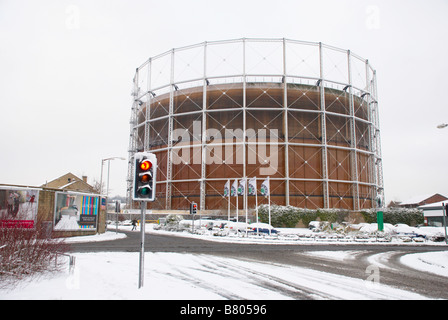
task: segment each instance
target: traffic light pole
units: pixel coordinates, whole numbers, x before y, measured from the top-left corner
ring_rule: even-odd
[[[141,209],[141,226],[140,224],[141,232],[140,257],[139,258],[139,283],[138,288],[143,287],[144,277],[144,255],[145,251],[144,247],[145,241],[145,226],[147,201],[151,202],[155,201],[156,189],[157,158],[155,154],[148,152],[139,152],[134,154],[134,175],[132,200],[136,201],[140,201]]]
[[[448,244],[447,229],[447,218],[446,220],[447,214],[447,206],[446,208],[445,203],[442,203],[443,217],[442,215],[444,229],[445,233],[445,243]]]
[[[147,205],[145,201],[141,201],[141,222],[140,226],[141,232],[141,244],[140,248],[139,269],[139,284],[138,288],[144,287],[143,286],[144,278],[144,253],[145,233],[145,229],[146,211],[146,207]]]

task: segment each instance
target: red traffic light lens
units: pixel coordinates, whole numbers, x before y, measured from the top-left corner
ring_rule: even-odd
[[[146,160],[140,163],[140,169],[144,171],[145,171],[149,170],[152,166],[152,163],[150,161]]]

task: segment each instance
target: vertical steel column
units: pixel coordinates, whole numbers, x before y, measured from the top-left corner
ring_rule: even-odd
[[[150,94],[151,88],[151,71],[152,59],[150,58],[147,65],[148,71],[148,79],[147,87],[145,95],[147,96],[145,120],[145,124],[144,129],[145,129],[144,144],[144,151],[150,150],[149,146],[150,134],[150,110],[152,99],[152,95]]]
[[[374,209],[375,205],[375,200],[377,192],[377,181],[375,165],[375,134],[373,110],[373,100],[371,95],[372,89],[371,81],[369,76],[370,70],[369,62],[367,59],[365,63],[366,73],[366,81],[367,101],[368,112],[369,132],[369,178],[370,186],[371,204]]]
[[[327,149],[326,123],[326,116],[325,97],[324,80],[323,57],[323,51],[322,44],[323,43],[319,42],[319,49],[320,71],[320,102],[321,108],[320,112],[321,116],[321,121],[322,153],[322,173],[324,204],[324,208],[329,208],[329,192],[328,169],[328,165],[327,158],[328,154]]]
[[[289,165],[289,143],[288,120],[288,111],[287,88],[287,80],[286,75],[287,77],[286,62],[286,40],[287,39],[283,38],[283,75],[284,95],[283,99],[284,115],[283,119],[284,147],[285,148],[284,153],[285,177],[285,204],[287,207],[290,203],[290,188]]]
[[[353,201],[353,210],[359,210],[360,203],[359,200],[359,191],[358,170],[356,144],[356,127],[354,105],[354,101],[352,84],[351,61],[351,54],[350,50],[347,51],[348,71],[348,77],[349,103],[350,115],[351,139],[351,148],[350,152],[351,170],[351,174]]]
[[[246,138],[246,94],[247,85],[246,87],[247,82],[246,71],[246,38],[243,38],[243,94],[243,142],[242,146],[243,150],[243,178],[244,178],[246,182],[247,180],[246,174],[247,176],[246,165],[247,160],[246,157],[246,149],[247,145]],[[245,190],[244,194],[243,205],[243,209],[247,210],[247,190]],[[246,186],[245,189],[247,189]],[[239,209],[238,207],[237,210]]]
[[[166,192],[166,204],[165,209],[170,211],[171,207],[172,183],[172,153],[173,131],[173,121],[174,99],[174,55],[175,51],[173,48],[171,51],[171,66],[170,73],[171,71],[170,80],[170,90],[169,113],[169,117],[168,138],[167,161],[167,171]]]
[[[373,70],[372,89],[373,96],[375,109],[374,108],[375,134],[375,139],[376,151],[375,155],[376,161],[377,186],[377,194],[382,196],[382,202],[384,205],[385,201],[383,179],[382,153],[381,150],[380,128],[379,123],[379,112],[377,90],[377,85],[376,81],[377,79],[375,70]]]
[[[206,184],[206,143],[207,113],[207,72],[206,68],[207,62],[206,56],[207,50],[207,42],[204,42],[204,58],[203,65],[204,71],[203,78],[204,76],[203,83],[203,100],[202,113],[202,117],[201,148],[201,172],[200,193],[200,210],[205,210]]]
[[[133,101],[131,110],[130,127],[130,133],[128,151],[128,163],[127,186],[127,204],[128,208],[132,208],[133,174],[133,161],[134,155],[136,151],[137,129],[137,121],[138,103],[137,99],[139,90],[138,85],[138,74],[139,70],[137,67],[133,82],[134,82],[133,93],[132,91]]]

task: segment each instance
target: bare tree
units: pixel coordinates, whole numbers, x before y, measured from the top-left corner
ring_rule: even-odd
[[[105,190],[105,183],[103,182],[102,184],[98,181],[95,179],[94,178],[92,186],[94,190],[95,193],[100,194],[101,194],[101,190]]]
[[[50,238],[44,224],[40,221],[36,221],[34,228],[27,228],[16,219],[16,222],[8,225],[0,225],[0,288],[14,288],[20,281],[33,279],[48,272],[52,272],[60,270],[65,259],[58,259],[58,256],[67,252],[68,248],[63,239],[54,239]]]

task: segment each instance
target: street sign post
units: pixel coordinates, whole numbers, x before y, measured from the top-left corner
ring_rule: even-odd
[[[139,152],[134,155],[134,170],[133,193],[133,200],[140,201],[141,209],[141,222],[140,226],[141,230],[141,238],[139,264],[139,283],[138,288],[143,287],[144,279],[144,257],[145,231],[146,213],[147,201],[151,202],[155,201],[156,189],[157,158],[155,154],[148,152]]]
[[[378,231],[383,231],[384,229],[383,212],[384,211],[378,211],[377,213],[377,217]]]
[[[381,196],[379,194],[376,199],[377,209],[377,221],[378,231],[383,231],[384,229],[383,210],[383,200]]]
[[[139,268],[139,284],[138,288],[139,288],[143,287],[144,279],[144,252],[145,232],[146,211],[146,205],[147,205],[145,201],[141,201],[141,222],[140,226],[141,230],[141,243],[140,247]]]
[[[115,203],[115,207],[116,221],[116,234],[118,234],[118,215],[121,210],[120,205],[121,204],[120,201],[117,200]]]
[[[443,216],[442,217],[444,229],[445,235],[445,243],[448,244],[447,229],[447,218],[446,220],[447,215],[447,211],[448,203],[446,206],[445,203],[442,203]]]

